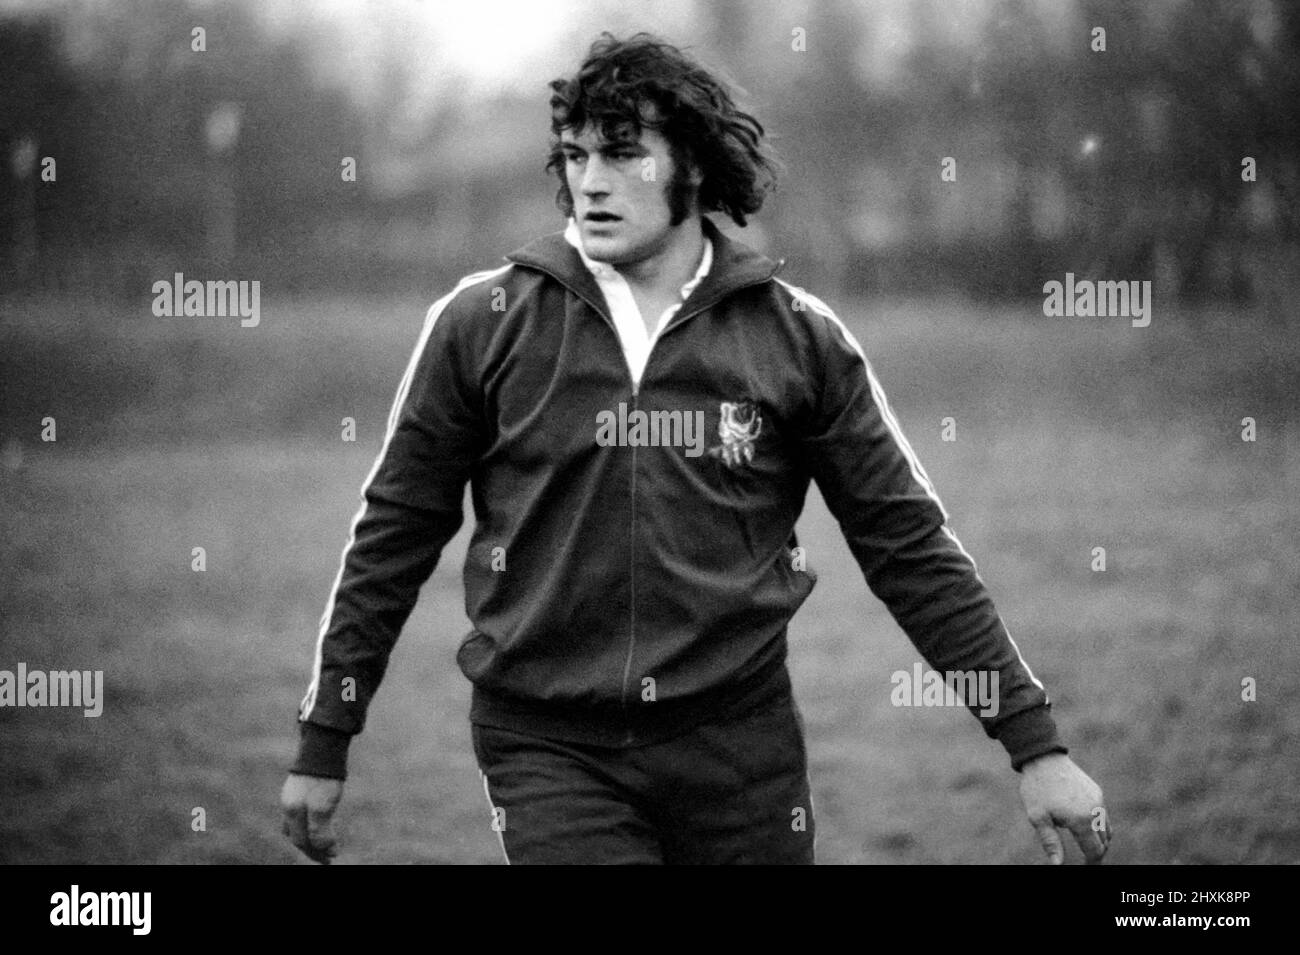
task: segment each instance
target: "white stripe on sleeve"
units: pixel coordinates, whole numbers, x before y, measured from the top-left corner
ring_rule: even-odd
[[[507,265],[496,269],[474,273],[463,278],[452,291],[435,302],[429,309],[421,332],[400,383],[388,417],[386,432],[382,446],[361,488],[362,505],[353,518],[338,570],[320,621],[315,650],[312,679],[299,710],[299,720],[307,720],[315,706],[321,673],[323,642],[333,615],[338,590],[341,584],[348,552],[355,542],[356,529],[366,513],[367,505],[365,495],[389,447],[415,372],[436,322],[445,308],[459,293],[472,286],[502,275],[513,266]]]
[[[943,531],[970,563],[977,579],[984,584],[974,560],[948,525],[949,516],[928,476],[903,432],[865,353],[854,336],[829,306],[807,291],[778,278],[774,279],[785,288],[797,299],[801,300],[819,314],[831,321],[863,361],[873,398],[887,427],[907,462],[913,476],[938,507],[943,519]],[[1018,658],[1032,682],[1046,693],[1045,689],[1025,660],[1004,622],[999,615],[999,620]]]

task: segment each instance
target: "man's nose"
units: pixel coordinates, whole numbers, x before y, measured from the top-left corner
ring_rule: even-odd
[[[592,156],[587,159],[580,185],[581,190],[584,196],[592,197],[607,194],[610,190],[610,171],[606,163],[598,156]]]

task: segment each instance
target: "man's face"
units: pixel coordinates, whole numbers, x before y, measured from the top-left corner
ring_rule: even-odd
[[[606,141],[590,125],[579,131],[563,130],[560,143],[565,156],[565,174],[585,252],[591,259],[615,265],[634,264],[661,252],[671,240],[673,225],[668,193],[675,173],[668,141],[656,130],[644,127],[638,139],[633,135]]]

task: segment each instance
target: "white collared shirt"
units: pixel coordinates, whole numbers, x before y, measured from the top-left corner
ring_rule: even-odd
[[[679,302],[667,308],[661,315],[652,334],[648,334],[639,308],[625,278],[611,265],[592,260],[585,254],[576,221],[570,217],[564,237],[579,253],[584,264],[593,276],[601,290],[614,323],[635,388],[639,388],[642,375],[655,341],[686,299],[711,270],[713,251],[711,242],[706,236],[700,264],[692,279],[681,287]]]

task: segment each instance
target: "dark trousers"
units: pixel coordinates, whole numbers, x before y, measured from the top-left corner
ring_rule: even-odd
[[[515,864],[813,864],[815,832],[802,723],[792,698],[733,719],[705,723],[671,740],[623,749],[560,742],[475,723],[472,728],[474,748],[506,859]]]

